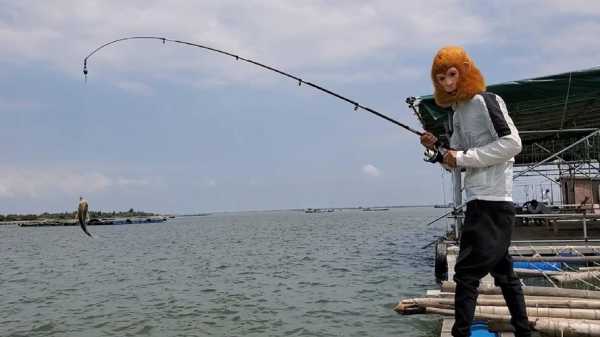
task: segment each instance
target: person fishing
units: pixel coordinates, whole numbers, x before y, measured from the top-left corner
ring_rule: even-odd
[[[91,237],[93,236],[88,232],[86,224],[88,216],[88,202],[81,196],[80,195],[79,202],[76,217],[78,222],[84,233]]]
[[[467,206],[460,242],[460,249],[455,268],[454,280],[456,284],[455,301],[455,322],[451,332],[453,337],[465,337],[470,335],[470,327],[474,317],[480,279],[490,273],[501,290],[509,310],[516,337],[531,337],[523,294],[520,282],[513,271],[512,260],[508,250],[515,218],[515,211],[512,201],[512,178],[514,157],[521,151],[522,146],[518,131],[508,113],[504,101],[497,95],[487,92],[483,76],[463,48],[450,45],[439,50],[434,58],[431,73],[434,89],[434,98],[437,105],[453,110],[452,131],[449,148],[444,155],[442,165],[450,169],[464,169],[464,188],[466,195]],[[428,149],[436,149],[439,144],[437,137],[426,131],[419,140]]]

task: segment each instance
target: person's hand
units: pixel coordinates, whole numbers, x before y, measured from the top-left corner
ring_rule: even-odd
[[[448,150],[446,154],[444,155],[443,159],[443,163],[448,166],[448,167],[453,168],[457,167],[456,158],[456,154],[457,152],[453,150]]]
[[[435,145],[438,140],[433,134],[428,132],[424,132],[420,138],[420,141],[422,145],[429,149],[432,149],[432,151],[435,147]]]

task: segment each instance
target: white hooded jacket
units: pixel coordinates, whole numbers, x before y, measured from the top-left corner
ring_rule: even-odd
[[[485,92],[474,96],[471,100],[454,105],[453,126],[453,132],[450,139],[450,147],[457,150],[456,162],[458,167],[467,169],[464,176],[464,186],[467,202],[473,200],[512,201],[512,179],[514,158],[521,150],[522,146],[518,131],[509,115],[505,104],[501,97],[492,93]]]

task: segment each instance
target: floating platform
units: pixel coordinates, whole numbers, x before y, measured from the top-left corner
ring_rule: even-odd
[[[153,223],[159,223],[166,222],[168,218],[164,217],[152,216],[154,217],[143,217],[121,218],[96,219],[92,219],[85,225],[89,226],[110,225],[125,225],[130,224]],[[75,220],[70,220],[68,221],[64,220],[60,221],[50,220],[43,220],[41,221],[26,221],[16,222],[17,225],[21,227],[50,227],[73,226],[79,226],[79,223]]]
[[[552,286],[524,286],[523,290],[531,327],[543,336],[570,336],[574,337],[585,336],[600,336],[600,275],[600,267],[597,261],[600,251],[600,245],[587,243],[582,245],[529,245],[525,246],[513,245],[508,249],[514,260],[542,259],[546,261],[552,261],[553,271],[542,267],[542,263],[536,262],[519,263],[523,270],[532,272],[521,275],[528,283],[531,277],[545,277]],[[440,337],[450,337],[453,323],[454,305],[454,283],[444,280],[452,280],[454,268],[459,249],[456,245],[451,244],[444,250],[447,273],[443,279],[438,279],[441,283],[440,289],[428,290],[423,297],[401,300],[395,310],[402,314],[413,314],[424,313],[444,316]],[[479,296],[475,313],[476,322],[472,325],[472,336],[490,336],[503,337],[514,336],[510,322],[510,316],[499,288],[495,287],[489,274],[481,280]],[[562,287],[577,282],[585,286],[591,286],[594,290],[578,287],[574,289]],[[581,263],[595,265],[592,267],[584,267]]]

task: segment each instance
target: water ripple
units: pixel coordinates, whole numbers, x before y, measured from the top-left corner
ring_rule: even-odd
[[[99,226],[94,228],[99,238],[92,240],[82,237],[77,227],[21,228],[14,226],[0,226],[0,287],[0,336],[78,336],[85,337],[108,336],[386,336],[414,337],[428,336],[436,331],[437,321],[397,316],[392,309],[401,296],[411,296],[433,286],[431,251],[418,250],[422,242],[439,233],[439,228],[418,226],[426,219],[436,215],[438,210],[415,208],[411,209],[393,209],[388,212],[341,211],[328,214],[307,214],[295,211],[230,213],[198,217],[179,218],[160,225]]]

